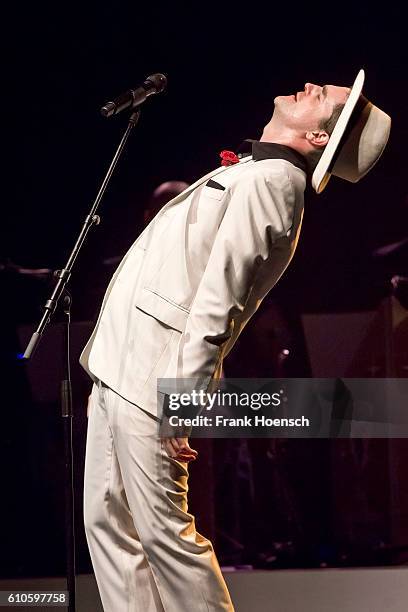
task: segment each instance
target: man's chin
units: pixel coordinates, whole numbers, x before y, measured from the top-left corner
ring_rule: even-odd
[[[275,105],[278,105],[284,103],[291,103],[296,102],[296,100],[295,95],[291,94],[292,95],[281,96],[277,96],[274,100]]]
[[[279,96],[275,97],[274,102],[274,109],[272,119],[274,115],[277,120],[279,116],[280,117],[286,117],[289,109],[295,101],[296,103],[295,96]]]

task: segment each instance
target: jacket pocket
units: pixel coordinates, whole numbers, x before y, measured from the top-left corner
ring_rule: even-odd
[[[226,190],[223,186],[217,183],[218,187],[211,186],[210,182],[208,182],[203,188],[201,194],[202,196],[207,197],[212,199],[221,200],[225,195],[227,191]]]
[[[189,314],[189,310],[173,301],[168,297],[160,294],[151,289],[144,287],[140,292],[135,304],[136,308],[155,318],[166,325],[183,333]]]
[[[210,179],[206,184],[207,187],[217,188],[216,189],[224,191],[225,189],[225,187],[218,182],[213,180],[214,179]]]

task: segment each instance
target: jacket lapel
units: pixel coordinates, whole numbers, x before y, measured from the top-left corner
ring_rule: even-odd
[[[98,326],[100,317],[113,285],[127,258],[136,246],[137,243],[144,234],[161,214],[171,206],[186,198],[191,192],[203,183],[214,176],[223,172],[232,166],[220,166],[199,179],[180,194],[165,204],[156,215],[144,229],[130,248],[123,258],[111,279],[106,291],[100,311],[97,323]],[[246,163],[248,161],[252,160],[252,156],[247,156],[238,162],[240,164]]]

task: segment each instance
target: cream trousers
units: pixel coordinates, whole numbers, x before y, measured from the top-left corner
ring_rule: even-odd
[[[89,408],[84,484],[84,521],[87,540],[103,607],[106,612],[233,612],[234,609],[211,542],[196,531],[194,517],[188,513],[187,499],[188,483],[188,465],[169,457],[161,445],[156,418],[123,398],[99,381],[92,389]]]

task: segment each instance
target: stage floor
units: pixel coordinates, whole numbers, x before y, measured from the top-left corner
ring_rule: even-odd
[[[224,571],[224,575],[230,590],[236,612],[405,612],[408,608],[408,567],[388,568],[326,569],[312,570],[236,571]],[[79,575],[77,579],[77,612],[103,612],[99,597],[95,580],[93,575]],[[0,580],[0,590],[23,590],[64,589],[64,580],[59,578],[34,578],[32,579]],[[35,608],[21,606],[17,610],[31,612]]]

